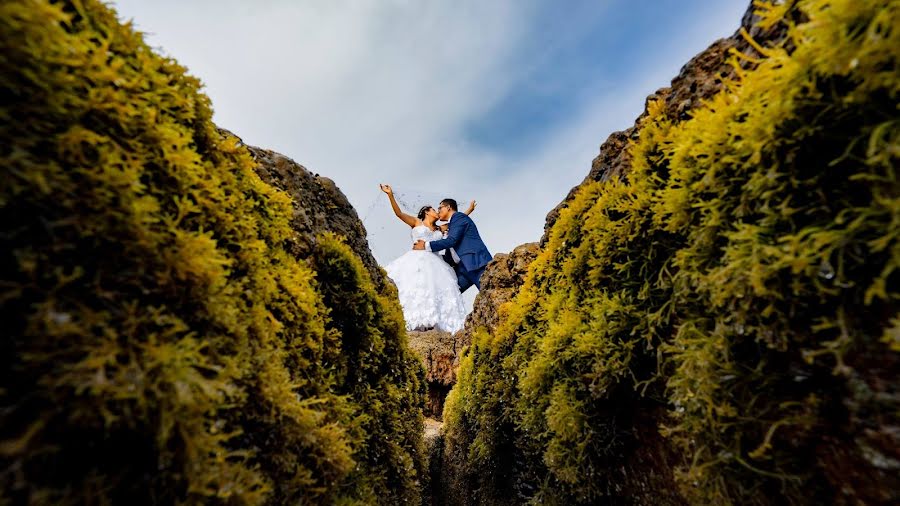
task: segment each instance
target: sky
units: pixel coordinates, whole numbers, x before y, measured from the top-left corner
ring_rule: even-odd
[[[587,175],[601,144],[612,132],[630,127],[643,108],[646,96],[669,83],[688,60],[714,42],[735,32],[750,0],[432,0],[262,0],[254,2],[231,0],[113,0],[121,19],[132,23],[160,53],[173,57],[203,82],[214,106],[214,121],[250,144],[283,153],[313,172],[333,179],[363,218],[376,259],[384,265],[409,249],[409,228],[393,216],[378,183],[391,183],[412,215],[423,202],[436,206],[442,197],[455,197],[463,208],[471,198],[479,203],[472,217],[491,253],[507,252],[542,235],[545,216]]]

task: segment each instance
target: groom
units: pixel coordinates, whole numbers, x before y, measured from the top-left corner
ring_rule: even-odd
[[[439,219],[449,221],[449,229],[445,239],[427,242],[420,240],[414,245],[413,249],[417,250],[438,251],[453,248],[459,258],[459,262],[454,266],[457,276],[460,291],[463,292],[473,285],[480,289],[480,278],[492,257],[481,239],[475,223],[464,213],[458,212],[457,202],[453,199],[448,198],[441,201],[438,211]]]

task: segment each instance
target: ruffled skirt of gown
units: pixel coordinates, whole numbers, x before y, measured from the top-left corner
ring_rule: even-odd
[[[435,253],[418,250],[411,250],[388,264],[385,269],[390,278],[394,281],[398,289],[400,301],[408,330],[426,329],[432,327],[452,333],[456,332],[462,328],[466,317],[466,311],[462,297],[458,287],[455,271]]]

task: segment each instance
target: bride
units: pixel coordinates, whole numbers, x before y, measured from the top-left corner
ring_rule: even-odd
[[[459,288],[455,271],[442,257],[444,252],[434,252],[410,250],[387,265],[385,269],[398,288],[399,298],[408,330],[425,330],[435,328],[452,333],[459,331],[463,326],[466,316],[466,310]],[[438,215],[434,208],[427,205],[421,208],[415,217],[403,212],[397,203],[390,185],[383,184],[379,186],[388,197],[395,215],[402,221],[411,227],[411,238],[412,244],[421,239],[427,241],[442,239],[443,234],[437,225]],[[473,200],[465,214],[469,214],[476,208]]]

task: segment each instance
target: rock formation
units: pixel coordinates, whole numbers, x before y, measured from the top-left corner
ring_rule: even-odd
[[[548,217],[541,248],[512,300],[494,317],[490,310],[472,318],[472,345],[461,359],[459,380],[446,401],[441,484],[451,504],[567,504],[892,504],[900,500],[898,342],[897,273],[900,257],[896,235],[897,151],[891,147],[897,135],[896,98],[900,81],[895,49],[900,46],[900,12],[894,2],[808,1],[754,3],[736,36],[717,42],[686,65],[670,87],[652,94],[633,128],[609,136],[588,175]],[[490,300],[490,288],[478,296]]]
[[[499,322],[501,306],[512,298],[523,283],[529,266],[536,256],[539,250],[538,243],[528,243],[519,246],[509,253],[499,253],[495,255],[492,261],[485,270],[481,281],[482,289],[476,297],[472,312],[467,318],[465,327],[458,337],[464,346],[469,345],[475,332],[482,329],[490,332],[494,330]]]
[[[286,193],[291,197],[293,213],[291,227],[295,234],[289,239],[288,250],[297,258],[306,258],[311,254],[320,235],[324,232],[331,232],[344,238],[345,242],[362,261],[377,288],[382,290],[385,280],[384,272],[378,265],[368,245],[366,231],[356,211],[345,196],[331,179],[314,173],[287,157],[276,152],[247,145],[247,149],[257,163],[256,173],[268,184]]]
[[[105,4],[92,0],[80,2],[3,2],[0,6],[0,74],[7,99],[0,101],[0,127],[0,160],[5,172],[0,185],[0,273],[0,318],[5,330],[0,350],[0,503],[7,504],[403,504],[416,504],[426,475],[423,439],[424,372],[418,359],[409,351],[396,291],[373,261],[360,220],[334,184],[271,152],[247,146],[212,123],[212,109],[198,82],[172,60],[158,55]]]
[[[446,396],[456,381],[456,371],[459,355],[462,350],[462,344],[457,335],[436,329],[425,331],[408,331],[410,347],[422,360],[426,371],[425,378],[427,386],[427,394],[424,415],[437,421],[441,421],[444,402]]]

